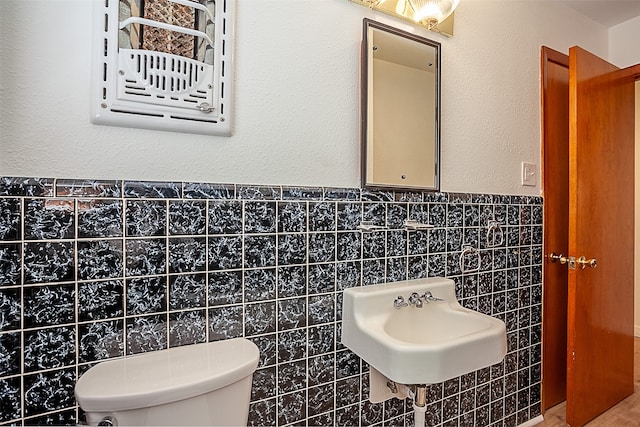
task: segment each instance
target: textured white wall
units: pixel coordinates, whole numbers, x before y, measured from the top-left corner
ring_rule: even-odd
[[[609,61],[622,68],[634,65],[640,63],[640,43],[637,42],[640,40],[640,17],[635,18],[627,21],[610,28],[609,31]]]
[[[0,175],[81,178],[166,180],[336,186],[359,186],[359,48],[362,18],[366,16],[442,41],[443,54],[442,103],[442,190],[455,191],[538,195],[541,187],[520,187],[520,161],[540,163],[539,100],[539,49],[542,44],[563,51],[576,44],[606,58],[608,49],[608,30],[556,2],[463,0],[456,14],[455,37],[447,39],[374,12],[346,0],[237,0],[236,35],[236,99],[234,136],[227,138],[99,126],[89,124],[91,5],[88,0],[0,0]]]
[[[622,68],[634,65],[640,63],[640,45],[637,40],[640,40],[640,16],[625,22],[624,22],[609,29],[609,61]],[[636,185],[635,215],[636,219],[635,226],[635,298],[635,335],[640,337],[640,82],[636,82]]]

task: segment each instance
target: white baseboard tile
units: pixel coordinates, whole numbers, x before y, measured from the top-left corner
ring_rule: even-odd
[[[544,419],[542,415],[537,416],[537,417],[527,421],[524,423],[519,425],[518,427],[531,427],[536,425],[544,421]]]

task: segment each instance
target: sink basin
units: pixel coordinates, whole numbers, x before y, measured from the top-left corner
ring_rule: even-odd
[[[456,299],[454,281],[442,278],[428,278],[345,289],[344,293],[342,339],[343,344],[388,378],[400,384],[427,384],[441,382],[500,362],[506,354],[506,328],[504,322],[496,318],[462,307]],[[422,308],[411,304],[394,309],[394,300],[401,295],[406,302],[413,292],[423,295],[429,290],[435,299],[429,302],[422,298]]]

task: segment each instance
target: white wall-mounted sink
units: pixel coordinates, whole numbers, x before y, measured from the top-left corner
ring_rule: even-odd
[[[504,322],[490,316],[462,307],[456,299],[454,281],[442,278],[428,278],[345,289],[344,293],[342,339],[343,344],[388,378],[400,384],[427,384],[441,382],[500,362],[506,354],[506,328]],[[427,301],[423,298],[421,308],[411,304],[394,308],[394,300],[401,295],[406,302],[413,292],[423,296],[427,290],[438,300]]]

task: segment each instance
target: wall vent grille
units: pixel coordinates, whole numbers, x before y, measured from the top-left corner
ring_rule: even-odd
[[[91,121],[97,124],[227,136],[231,134],[232,70],[233,0],[95,0],[94,10],[95,36],[92,68],[93,78]]]

